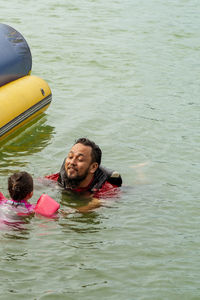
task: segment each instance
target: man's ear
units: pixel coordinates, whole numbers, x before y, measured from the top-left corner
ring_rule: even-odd
[[[91,164],[90,169],[90,173],[94,174],[98,167],[99,166],[97,162],[95,162]]]

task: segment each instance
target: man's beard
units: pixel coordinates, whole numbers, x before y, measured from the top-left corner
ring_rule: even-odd
[[[79,176],[78,174],[76,177],[72,178],[68,177],[67,173],[65,172],[64,180],[65,182],[65,188],[68,188],[73,189],[77,188],[84,179],[86,179],[87,175],[88,177],[88,172],[89,168],[88,168],[83,175]]]

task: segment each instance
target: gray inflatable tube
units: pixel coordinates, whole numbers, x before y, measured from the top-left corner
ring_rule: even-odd
[[[17,31],[13,28],[5,24],[0,24],[0,86],[29,74],[31,70],[32,64],[32,58],[29,46],[23,36]]]

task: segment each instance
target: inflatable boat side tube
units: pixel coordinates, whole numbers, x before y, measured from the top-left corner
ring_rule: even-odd
[[[35,117],[39,114],[46,110],[50,103],[51,103],[52,97],[51,91],[47,83],[42,79],[38,77],[34,76],[26,76],[0,87],[0,138],[10,133]]]

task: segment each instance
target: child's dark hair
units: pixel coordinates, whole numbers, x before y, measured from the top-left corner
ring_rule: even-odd
[[[29,173],[25,172],[17,172],[19,173],[15,173],[8,178],[8,190],[10,195],[12,199],[17,201],[19,202],[24,199],[25,199],[27,195],[31,193],[33,190],[33,179],[31,175]]]

